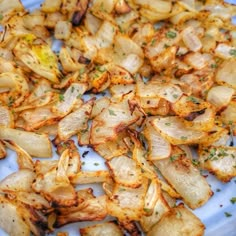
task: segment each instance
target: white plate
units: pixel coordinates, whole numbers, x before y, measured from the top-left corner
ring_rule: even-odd
[[[228,183],[224,184],[218,181],[215,177],[208,174],[207,180],[208,180],[214,193],[213,197],[208,201],[206,205],[194,211],[194,212],[202,221],[206,227],[205,236],[236,236],[236,203],[232,204],[229,200],[233,197],[236,197],[236,177]],[[91,151],[91,149],[85,147],[79,148],[81,155],[86,151],[90,151],[83,160],[86,163],[83,166],[83,170],[98,170],[105,169],[104,160],[95,153]],[[16,156],[14,152],[8,150],[8,156],[5,160],[0,160],[0,180],[1,180],[12,172],[17,171]],[[82,223],[76,223],[67,225],[55,231],[55,233],[49,235],[56,235],[56,232],[60,232],[64,231],[68,232],[70,236],[79,235],[79,228],[87,225],[94,224],[94,222],[84,222]],[[27,9],[32,10],[40,7],[40,4],[44,1],[40,0],[21,0],[24,5]],[[88,185],[93,188],[96,196],[103,194],[103,193],[99,185]],[[8,236],[5,232],[0,229],[0,236]],[[225,212],[232,214],[232,217],[226,217]],[[229,2],[236,4],[236,0],[226,0]],[[84,188],[88,186],[80,186],[80,188]]]

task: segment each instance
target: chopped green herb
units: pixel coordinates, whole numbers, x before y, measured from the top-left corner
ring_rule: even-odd
[[[174,155],[170,156],[170,161],[172,162],[178,159],[181,155],[179,154]]]
[[[173,96],[173,98],[177,99],[178,97],[178,95],[176,94],[171,95]]]
[[[187,138],[186,136],[181,136],[180,139],[184,141],[188,139]]]
[[[220,63],[222,60],[222,59],[218,57],[216,58],[215,59],[216,63]]]
[[[94,74],[94,78],[99,78],[100,75],[96,73]]]
[[[63,94],[59,94],[59,100],[60,102],[64,101],[64,95]]]
[[[171,47],[167,44],[164,44],[164,48],[166,48]]]
[[[221,192],[221,189],[217,188],[216,191],[217,192]]]
[[[232,197],[230,200],[231,203],[234,204],[236,203],[236,197]]]
[[[72,94],[73,93],[75,88],[72,86],[71,89]]]
[[[82,97],[82,94],[78,94],[76,98],[78,99]]]
[[[119,31],[122,33],[124,33],[124,31],[120,25],[117,27],[119,27]]]
[[[106,69],[100,66],[97,66],[96,69],[100,72],[105,72],[106,70]]]
[[[165,123],[166,126],[171,126],[171,123]]]
[[[63,143],[62,146],[63,150],[64,149],[68,148],[68,144],[67,143]]]
[[[148,213],[152,210],[148,208],[143,208],[144,211]]]
[[[224,149],[219,149],[219,152],[217,156],[219,157],[223,157],[228,156],[228,152],[227,154]]]
[[[231,213],[225,212],[224,213],[226,217],[231,217],[233,215]]]
[[[80,76],[81,75],[85,72],[85,68],[81,68],[79,71]]]
[[[209,154],[206,160],[204,161],[211,160],[215,155],[217,150],[215,149],[217,148],[211,148],[209,152]],[[207,150],[206,149],[206,151],[207,151]]]
[[[124,188],[120,188],[119,191],[126,191],[126,189]]]
[[[103,1],[100,5],[100,10],[102,11],[106,10],[104,8],[104,4]]]
[[[195,166],[199,166],[200,162],[198,160],[194,159],[192,159],[192,164]]]
[[[0,21],[2,21],[3,17],[2,13],[1,15],[0,13]]]
[[[192,96],[188,96],[190,97],[187,97],[187,101],[190,101],[194,103],[195,104],[199,104],[199,100],[196,98]]]
[[[236,57],[236,49],[231,49],[229,52],[229,54],[235,57]]]
[[[211,64],[211,68],[217,68],[217,64]]]
[[[172,39],[176,37],[178,35],[176,33],[172,31],[168,31],[166,34],[167,39],[168,38],[171,38]]]
[[[133,78],[134,78],[134,80],[135,82],[138,78],[138,74],[135,74]]]
[[[94,163],[95,166],[98,166],[100,164],[98,163]]]
[[[109,109],[108,110],[109,114],[113,116],[116,116],[115,112],[113,110]]]
[[[215,155],[216,151],[216,148],[212,148],[211,150],[210,148],[210,153],[211,155]]]
[[[128,156],[131,157],[132,157],[133,153],[129,150],[127,153]]]
[[[88,131],[88,129],[83,129],[85,130],[81,130],[80,133],[83,134],[87,133]]]
[[[155,42],[156,44],[157,39],[153,38],[155,39],[152,39],[151,44],[151,46],[154,46]]]
[[[179,211],[177,211],[176,214],[176,216],[178,219],[182,217],[182,213]]]
[[[11,95],[8,100],[8,107],[11,107],[13,104],[15,100]]]
[[[202,77],[198,80],[201,82],[205,81],[207,79],[204,77]]]

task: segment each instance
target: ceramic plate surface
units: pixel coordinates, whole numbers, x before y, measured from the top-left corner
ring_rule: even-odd
[[[232,179],[229,183],[225,184],[218,181],[215,177],[210,175],[207,172],[207,179],[210,184],[214,194],[207,204],[200,208],[194,211],[194,212],[202,221],[206,227],[205,236],[236,236],[236,203],[232,204],[230,200],[231,198],[236,197],[236,178]],[[104,162],[105,161],[90,149],[85,147],[79,148],[81,155],[85,152],[89,151],[85,158],[82,158],[86,165],[83,165],[83,170],[97,170],[106,169]],[[0,180],[1,180],[11,173],[17,171],[16,156],[14,152],[8,150],[8,156],[5,160],[0,160]],[[76,223],[65,226],[55,231],[55,233],[47,236],[56,235],[57,232],[63,232],[67,231],[70,236],[75,236],[79,235],[79,228],[88,225],[94,224],[94,222],[84,222],[82,223]],[[21,0],[24,6],[31,11],[32,10],[40,7],[42,0]],[[93,188],[96,197],[104,193],[98,184],[88,185]],[[0,229],[0,236],[8,236],[5,232]],[[226,1],[236,4],[236,0],[230,0]],[[77,189],[89,187],[85,185]],[[227,213],[231,214],[231,217],[226,217]],[[54,50],[58,47],[57,43],[54,46]],[[236,19],[234,17],[233,21],[236,23]],[[236,138],[233,142],[236,143]]]

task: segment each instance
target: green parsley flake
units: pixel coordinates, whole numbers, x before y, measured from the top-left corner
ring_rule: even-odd
[[[63,94],[59,94],[59,100],[60,102],[64,101],[64,95]]]
[[[113,110],[109,109],[108,108],[109,115],[116,116],[115,112]]]
[[[79,71],[80,76],[81,75],[85,72],[85,68],[81,68]]]
[[[182,216],[182,213],[179,211],[176,212],[176,216],[179,220]]]
[[[207,79],[204,77],[202,77],[198,80],[201,82],[205,81]]]
[[[120,25],[118,25],[119,29],[120,32],[123,33],[124,33],[124,31]]]
[[[228,156],[228,152],[227,154],[224,149],[219,149],[219,152],[217,156],[219,157],[223,157]]]
[[[104,7],[104,3],[102,2],[100,5],[100,9],[101,11],[105,11]]]
[[[225,212],[224,213],[226,217],[231,217],[233,215],[231,213]]]
[[[212,160],[215,155],[217,150],[215,149],[217,148],[211,148],[209,152],[209,154],[207,158],[206,157],[205,161],[210,160]],[[208,150],[204,150],[207,152],[208,152]]]
[[[82,94],[78,94],[76,98],[78,99],[82,97]]]
[[[150,211],[152,210],[148,208],[144,208],[143,210],[148,213],[152,212]]]
[[[99,78],[101,76],[99,74],[95,73],[94,76],[94,78]]]
[[[176,37],[178,35],[176,33],[172,31],[168,31],[166,34],[167,39],[168,38],[171,38],[172,39]]]
[[[100,66],[97,66],[96,69],[100,72],[105,72],[106,70],[106,69]]]
[[[164,44],[164,48],[169,48],[170,46],[168,44]]]
[[[236,49],[231,49],[229,52],[229,54],[235,57],[236,57]]]
[[[187,138],[186,136],[181,136],[180,139],[184,141],[188,139]]]
[[[198,160],[194,159],[192,159],[192,164],[195,166],[199,166],[200,162]]]
[[[152,39],[151,44],[151,46],[154,46],[155,42],[156,44],[157,39]]]
[[[231,203],[234,204],[236,203],[236,197],[232,197],[230,200]]]
[[[15,99],[11,96],[10,95],[8,102],[8,107],[11,107],[15,101]]]
[[[194,103],[195,104],[199,104],[199,100],[196,98],[192,96],[188,96],[190,97],[187,97],[187,101],[190,101]]]
[[[179,154],[174,155],[170,156],[170,161],[172,162],[178,159],[181,155]]]
[[[126,191],[126,189],[124,188],[120,188],[119,191]]]

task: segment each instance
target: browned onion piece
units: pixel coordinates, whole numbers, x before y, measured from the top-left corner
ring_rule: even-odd
[[[89,1],[87,0],[79,0],[77,4],[77,6],[78,10],[74,12],[72,19],[72,24],[75,26],[79,26],[87,10]]]

